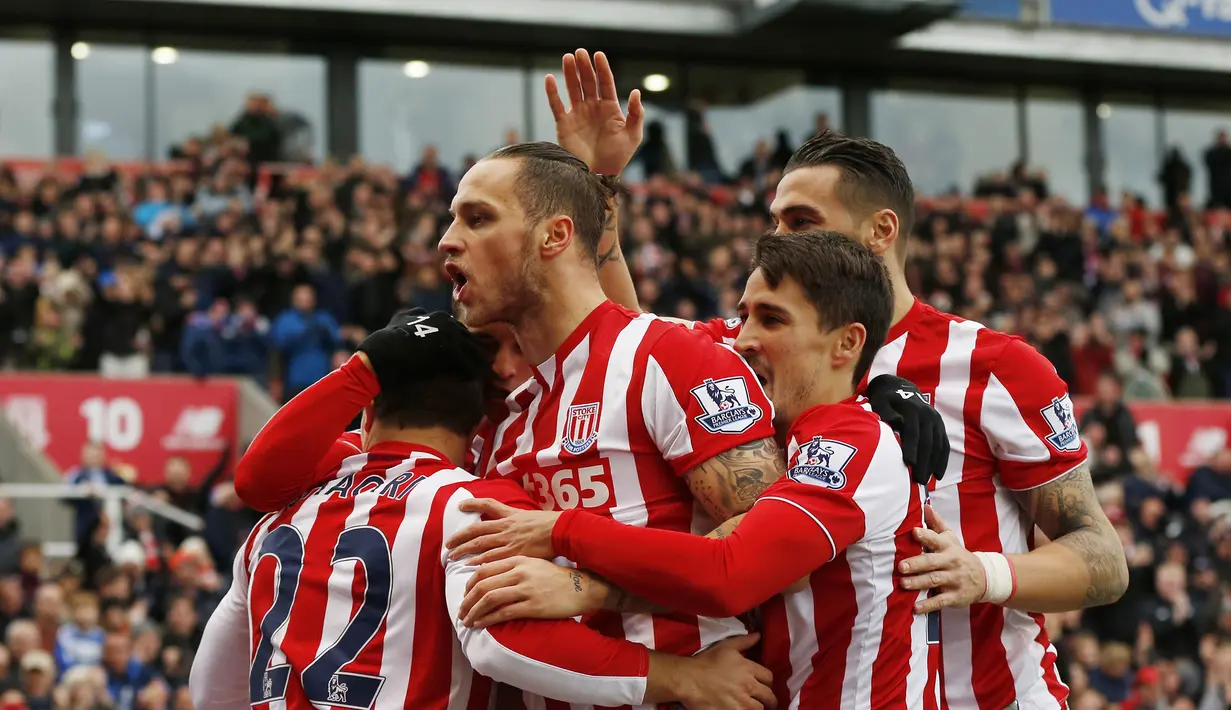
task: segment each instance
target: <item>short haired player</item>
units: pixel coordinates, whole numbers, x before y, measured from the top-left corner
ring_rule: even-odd
[[[874,710],[923,709],[928,676],[926,620],[912,611],[921,594],[894,585],[894,564],[923,550],[911,532],[923,524],[924,487],[913,482],[894,434],[856,391],[888,329],[892,312],[892,290],[883,262],[870,250],[836,233],[811,232],[787,237],[769,234],[759,242],[740,310],[745,323],[737,344],[775,402],[775,428],[787,444],[788,474],[766,490],[729,536],[719,539],[621,525],[575,509],[557,513],[516,511],[490,500],[480,503],[500,519],[475,526],[497,528],[522,552],[545,558],[561,555],[646,600],[683,611],[722,615],[741,614],[759,605],[763,626],[762,662],[772,671],[779,707],[843,707],[847,698],[864,698],[857,704]],[[515,557],[479,567],[461,611],[467,624],[476,626],[525,614],[540,615],[545,588],[527,591],[524,582],[535,572],[559,577],[558,567],[539,559]],[[569,601],[554,610],[563,617],[594,610],[603,600],[594,593],[579,601],[566,591]],[[808,581],[783,593],[802,576]]]
[[[585,704],[614,705],[675,701],[704,706],[747,707],[773,704],[768,672],[739,655],[756,637],[727,642],[696,658],[679,658],[606,637],[573,621],[509,624],[478,631],[457,622],[465,585],[476,569],[467,559],[447,560],[442,540],[479,517],[459,510],[461,500],[492,495],[519,509],[534,507],[520,486],[504,480],[483,481],[457,467],[484,409],[484,387],[492,369],[476,338],[448,314],[404,314],[363,343],[355,361],[381,380],[381,390],[367,410],[362,452],[345,459],[330,479],[287,508],[263,518],[235,559],[233,585],[207,624],[189,683],[196,708],[266,707],[280,702],[289,708],[489,707],[494,679],[549,697]],[[756,692],[743,695],[737,676]]]
[[[1122,595],[1129,579],[1123,550],[1096,497],[1066,386],[1046,359],[1022,340],[939,311],[917,300],[910,292],[905,275],[907,240],[913,225],[914,190],[905,167],[888,146],[828,132],[807,141],[794,153],[770,207],[778,233],[831,229],[867,245],[884,258],[894,284],[894,315],[888,338],[874,361],[869,375],[895,374],[916,384],[924,397],[941,415],[951,451],[945,476],[933,484],[927,529],[918,533],[930,553],[902,562],[900,583],[911,590],[932,589],[937,593],[917,606],[919,613],[941,610],[940,637],[943,649],[942,701],[952,708],[1062,708],[1068,693],[1055,670],[1055,656],[1040,614],[1112,603]],[[603,171],[620,172],[633,153],[613,149],[628,143],[610,128],[626,120],[613,91],[593,93],[583,111],[572,111],[565,126],[572,150],[582,156],[604,156]],[[615,238],[599,246],[608,257],[600,276],[615,301],[632,305],[637,302]],[[725,342],[738,337],[740,326],[719,320],[697,325],[697,329]],[[589,65],[588,55],[577,52],[576,65]],[[563,105],[548,89],[553,109]],[[630,109],[627,121],[640,116]]]

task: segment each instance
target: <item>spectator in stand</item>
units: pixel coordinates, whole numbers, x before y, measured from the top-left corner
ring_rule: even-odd
[[[20,666],[21,689],[25,697],[27,710],[53,710],[53,700],[52,696],[55,684],[56,672],[54,659],[47,651],[35,650],[27,653],[22,658]]]
[[[1103,432],[1102,448],[1097,455],[1104,456],[1107,448],[1116,448],[1120,459],[1127,460],[1127,452],[1138,445],[1135,419],[1123,402],[1120,379],[1112,372],[1106,371],[1100,375],[1096,389],[1094,405],[1081,417],[1080,428],[1084,431],[1096,424]]]
[[[288,400],[329,372],[333,352],[341,345],[340,327],[332,316],[325,311],[317,308],[316,292],[313,286],[305,283],[295,287],[292,296],[292,307],[281,313],[274,322],[271,335],[274,345],[281,354],[284,361],[284,400]]]
[[[235,312],[229,316],[221,333],[222,348],[225,355],[223,373],[231,375],[247,377],[263,386],[267,385],[269,364],[269,320],[258,312],[256,304],[251,298],[243,297],[236,300]]]
[[[85,486],[87,492],[92,492],[104,486],[125,485],[125,481],[111,468],[107,466],[105,450],[101,444],[94,442],[88,442],[82,447],[81,464],[65,473],[67,484],[78,486]],[[65,501],[76,508],[76,518],[75,537],[81,537],[101,514],[101,505],[95,497]]]
[[[102,279],[102,290],[91,320],[100,326],[96,332],[99,352],[99,374],[104,377],[131,379],[143,378],[149,374],[149,358],[146,352],[149,340],[147,325],[150,316],[153,294],[141,272],[124,270]]]
[[[74,594],[69,604],[71,612],[71,622],[61,625],[56,635],[54,653],[61,673],[78,666],[97,666],[102,660],[104,633],[99,625],[100,609],[98,598],[91,592],[82,591]]]
[[[259,164],[277,161],[280,157],[282,138],[277,119],[277,110],[271,97],[262,93],[250,93],[247,98],[243,111],[230,128],[230,133],[246,140],[254,175]]]
[[[1195,329],[1186,326],[1177,331],[1168,380],[1168,385],[1172,396],[1176,398],[1209,399],[1214,395],[1214,374],[1210,365],[1211,351],[1201,347]]]
[[[451,201],[456,189],[455,184],[446,169],[440,165],[436,146],[429,144],[424,148],[419,162],[406,178],[406,185],[409,190],[446,203]]]
[[[1207,170],[1209,190],[1209,200],[1207,205],[1210,209],[1231,207],[1231,147],[1228,143],[1228,135],[1226,130],[1218,130],[1215,136],[1215,143],[1204,153],[1204,160]]]
[[[20,538],[20,525],[15,516],[11,501],[6,498],[0,498],[0,576],[16,575],[20,569],[20,558],[22,542]]]
[[[199,378],[226,373],[228,356],[224,346],[223,330],[227,327],[229,316],[229,303],[226,299],[218,298],[213,301],[208,310],[196,312],[189,316],[183,329],[180,350],[180,358],[187,372]]]

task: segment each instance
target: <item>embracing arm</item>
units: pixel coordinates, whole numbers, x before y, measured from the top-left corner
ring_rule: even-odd
[[[1035,523],[1050,541],[1026,554],[1007,555],[1016,570],[1017,592],[1004,606],[1035,612],[1058,612],[1108,604],[1118,600],[1125,592],[1128,582],[1128,569],[1122,544],[1097,499],[1091,480],[1088,464],[1083,463],[1071,471],[1050,482],[1026,492],[1028,509]]]
[[[700,537],[684,533],[635,527],[576,511],[566,511],[553,527],[553,545],[559,554],[602,576],[620,589],[609,590],[604,608],[614,605],[621,611],[643,610],[628,599],[628,593],[682,612],[719,617],[731,616],[748,611],[831,559],[835,549],[807,515],[790,505],[779,505],[750,512],[732,533],[726,533],[734,525],[724,525],[711,537]]]
[[[785,473],[784,459],[776,442],[771,438],[763,438],[738,445],[709,459],[694,468],[684,476],[694,496],[715,520],[724,522],[737,515],[747,512],[763,491]]]
[[[288,505],[319,481],[323,461],[328,457],[334,464],[360,451],[348,451],[337,442],[350,423],[379,392],[379,384],[374,373],[363,361],[364,355],[355,356],[281,407],[259,432],[249,448],[237,464],[234,486],[243,503],[259,511],[268,512]],[[337,445],[339,452],[331,451]]]

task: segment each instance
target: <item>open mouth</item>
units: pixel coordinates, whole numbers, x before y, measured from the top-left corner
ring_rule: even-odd
[[[453,297],[454,301],[461,301],[464,294],[468,279],[463,269],[454,262],[446,261],[444,265],[444,269],[446,274],[453,283]]]

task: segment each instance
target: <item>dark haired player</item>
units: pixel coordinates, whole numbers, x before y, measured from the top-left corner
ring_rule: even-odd
[[[765,670],[738,654],[757,638],[734,639],[697,658],[678,658],[604,636],[575,622],[520,622],[478,631],[457,622],[465,586],[476,568],[465,559],[446,560],[443,539],[479,518],[459,511],[460,501],[491,495],[521,509],[533,507],[523,491],[510,481],[481,481],[457,467],[483,412],[491,365],[476,338],[448,314],[405,313],[363,342],[354,361],[380,379],[380,392],[365,412],[362,452],[344,460],[331,478],[282,511],[265,516],[235,559],[233,585],[207,625],[189,680],[196,708],[246,707],[489,708],[494,678],[543,695],[579,703],[615,705],[678,700],[695,706],[743,707],[773,703]],[[328,447],[305,439],[305,447]],[[242,653],[235,645],[242,640],[249,644]]]
[[[895,298],[893,325],[871,368],[868,395],[873,403],[898,389],[902,398],[930,403],[941,415],[951,452],[943,478],[933,483],[928,529],[918,533],[931,553],[902,562],[900,583],[913,590],[934,589],[939,593],[917,605],[920,613],[941,610],[940,637],[943,647],[942,701],[951,708],[993,710],[1010,707],[1063,709],[1068,692],[1055,670],[1055,656],[1040,614],[1112,603],[1124,593],[1128,577],[1123,548],[1097,500],[1066,387],[1048,361],[1024,341],[937,310],[913,298],[905,277],[907,239],[913,226],[914,190],[904,165],[888,146],[827,131],[803,144],[791,158],[770,209],[780,234],[819,229],[839,231],[883,256],[893,281]],[[613,90],[598,97],[606,108],[575,116],[567,129],[577,155],[606,155],[605,170],[621,171],[634,152],[615,152],[608,146],[613,113],[623,116]],[[615,238],[609,236],[599,247],[608,257],[599,275],[612,299],[633,307],[637,302]],[[719,342],[735,342],[741,324],[717,320],[695,325]],[[894,374],[918,385],[918,391],[898,386],[882,391],[883,374]],[[577,64],[589,64],[588,56],[578,52]],[[1036,525],[1048,541],[1034,540]]]
[[[622,525],[575,509],[561,513],[519,512],[490,501],[476,502],[503,519],[478,526],[502,526],[524,551],[548,558],[560,555],[651,602],[694,613],[732,616],[761,605],[764,644],[761,661],[772,671],[779,707],[820,708],[863,707],[873,710],[922,709],[928,677],[925,619],[912,611],[921,594],[894,585],[894,564],[923,550],[911,532],[923,524],[924,488],[912,481],[894,434],[855,393],[890,325],[893,296],[884,263],[870,250],[836,233],[812,232],[789,236],[768,235],[759,242],[740,310],[747,316],[737,344],[775,402],[775,429],[787,444],[788,474],[765,490],[729,537],[715,539]],[[542,560],[520,557],[479,567],[461,611],[467,623],[476,626],[525,614],[528,608],[515,585],[531,566],[560,577],[559,568]],[[586,597],[583,608],[562,608],[561,615],[594,610],[602,598],[565,592],[568,597]],[[783,592],[801,576],[809,578],[804,588]]]

